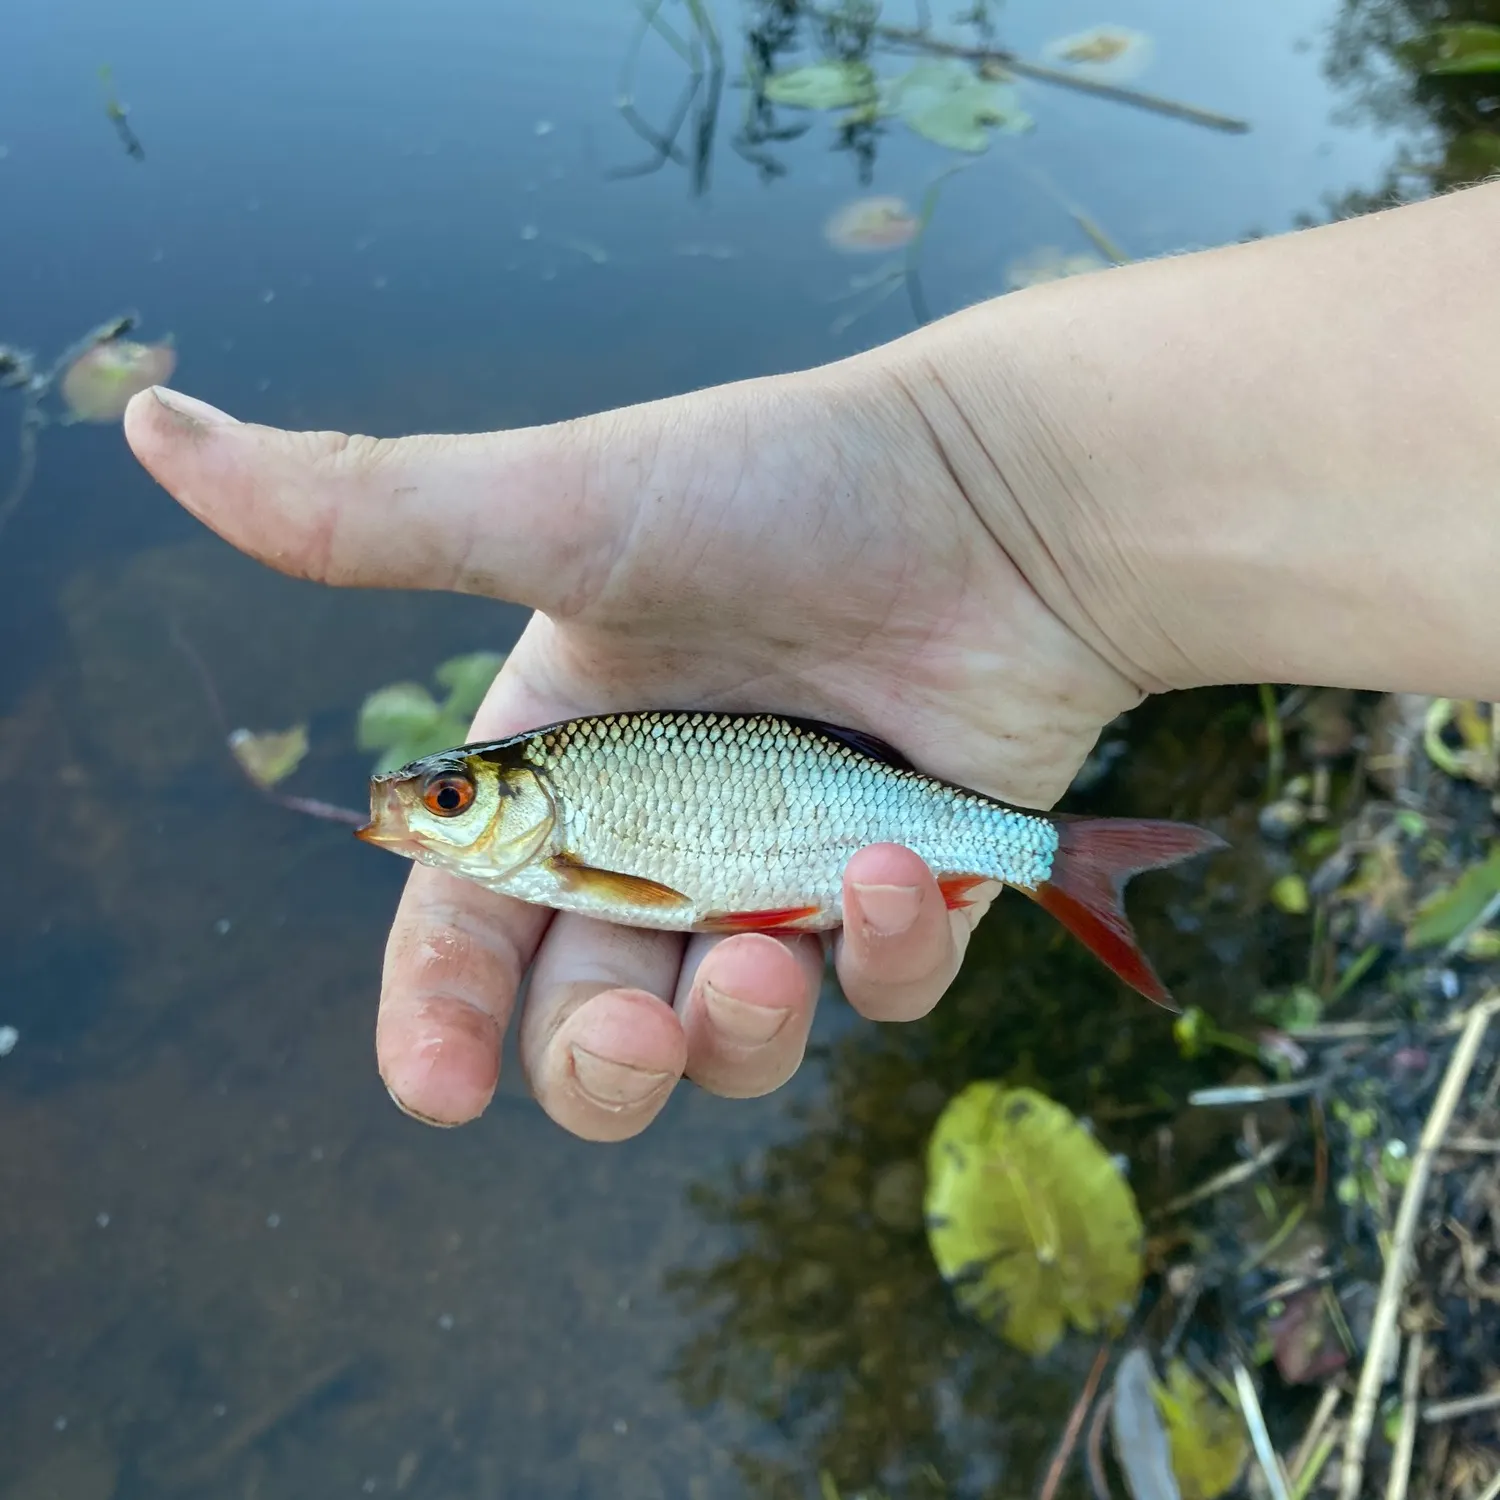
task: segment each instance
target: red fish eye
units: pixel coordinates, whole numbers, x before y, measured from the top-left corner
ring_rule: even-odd
[[[454,817],[466,811],[473,803],[475,796],[475,786],[467,775],[449,772],[436,775],[429,780],[423,789],[421,799],[425,809],[440,817]]]

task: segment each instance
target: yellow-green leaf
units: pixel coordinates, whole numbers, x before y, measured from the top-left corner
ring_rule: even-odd
[[[1449,942],[1480,917],[1486,907],[1500,892],[1500,844],[1485,861],[1466,870],[1453,885],[1434,893],[1419,906],[1406,933],[1406,948],[1413,949]]]
[[[261,787],[272,787],[292,774],[307,754],[309,747],[308,731],[306,725],[298,725],[286,731],[257,733],[243,728],[235,730],[229,737],[229,747],[248,776]]]
[[[889,84],[886,108],[898,114],[911,130],[944,147],[976,154],[988,149],[991,129],[1017,134],[1032,129],[1033,121],[1020,104],[1015,88],[1009,84],[979,79],[969,68],[952,60],[923,60],[915,64],[907,74]]]
[[[1216,1500],[1236,1482],[1248,1455],[1248,1443],[1240,1413],[1223,1404],[1180,1358],[1168,1366],[1166,1383],[1153,1387],[1157,1406],[1167,1430],[1173,1468],[1182,1500]]]
[[[1085,1333],[1121,1327],[1138,1295],[1142,1272],[1143,1227],[1132,1191],[1108,1153],[1066,1108],[1033,1090],[983,1080],[969,1085],[945,1107],[929,1140],[925,1207],[929,1242],[935,1261],[962,1306],[1022,1351],[1040,1356],[1052,1348],[1070,1325]]]
[[[1500,72],[1500,27],[1478,23],[1438,26],[1417,44],[1428,54],[1424,72],[1435,75]]]
[[[821,63],[793,69],[769,76],[764,83],[764,95],[771,102],[793,107],[822,110],[855,107],[873,102],[876,94],[875,76],[868,64],[854,61]]]

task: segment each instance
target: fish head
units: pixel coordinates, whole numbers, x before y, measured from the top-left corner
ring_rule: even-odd
[[[501,764],[485,756],[461,749],[440,752],[370,779],[370,821],[356,833],[364,841],[420,862],[489,884],[505,878],[529,862],[544,845],[557,819],[549,790],[534,770],[522,764]]]

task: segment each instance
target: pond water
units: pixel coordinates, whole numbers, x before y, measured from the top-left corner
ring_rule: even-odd
[[[373,1023],[382,940],[406,867],[254,797],[229,761],[193,657],[205,664],[231,723],[312,728],[300,789],[357,807],[366,765],[351,736],[361,698],[461,651],[507,648],[521,614],[467,599],[325,591],[275,577],[208,536],[137,468],[114,425],[44,430],[34,484],[0,540],[0,765],[9,876],[0,910],[0,1023],[16,1033],[0,1067],[0,1491],[18,1500],[217,1496],[667,1497],[1018,1493],[1032,1488],[1093,1351],[1068,1347],[1036,1368],[995,1348],[951,1309],[898,1191],[938,1103],[967,1077],[1019,1070],[1083,1110],[1100,1097],[1137,1105],[1176,1059],[1162,1018],[1123,1011],[1119,992],[1021,912],[980,945],[960,993],[931,1023],[883,1037],[822,1006],[816,1057],[794,1085],[763,1101],[724,1103],[683,1088],[643,1139],[607,1148],[574,1142],[530,1105],[512,1065],[488,1115],[457,1133],[427,1131],[393,1109],[373,1068]],[[901,291],[861,310],[851,282],[886,262],[830,249],[822,225],[850,198],[884,192],[916,203],[953,154],[897,126],[879,136],[870,162],[837,145],[829,115],[769,148],[784,171],[769,177],[735,148],[744,32],[760,12],[717,6],[728,71],[715,113],[695,96],[681,143],[712,126],[705,181],[677,161],[631,176],[653,153],[615,107],[639,12],[624,0],[200,3],[51,0],[0,15],[0,340],[51,356],[103,318],[137,308],[143,337],[175,336],[178,385],[248,420],[381,434],[519,426],[827,360],[909,330],[913,311]],[[1346,101],[1324,76],[1334,11],[1321,0],[1191,5],[1181,0],[1015,0],[996,16],[999,41],[1033,58],[1053,36],[1108,19],[1151,35],[1156,54],[1137,85],[1251,122],[1237,135],[1031,81],[1019,85],[1036,130],[1004,138],[945,184],[921,251],[922,288],[934,316],[1006,289],[1007,267],[1041,250],[1089,252],[1073,203],[1133,257],[1275,232],[1382,178],[1391,142],[1336,115]],[[1228,696],[1141,720],[1116,798],[1166,816],[1237,805],[1245,738],[1224,728]],[[1189,920],[1188,885],[1161,881],[1134,908],[1171,981],[1242,993],[1269,956],[1231,891]],[[675,110],[685,65],[655,33],[640,52],[636,108],[658,126]],[[0,392],[0,480],[16,464],[14,392]],[[144,157],[128,156],[105,111],[114,89]]]

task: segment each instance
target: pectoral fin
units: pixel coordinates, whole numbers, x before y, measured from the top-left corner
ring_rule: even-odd
[[[636,907],[647,907],[665,910],[692,906],[691,898],[672,888],[647,878],[590,866],[563,852],[548,859],[548,866],[566,887],[576,892],[586,892],[602,901]]]

